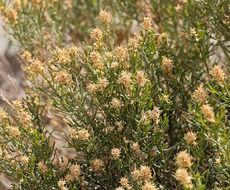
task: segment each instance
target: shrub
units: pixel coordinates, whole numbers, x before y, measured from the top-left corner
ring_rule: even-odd
[[[162,10],[167,15],[156,15],[153,23],[151,16],[143,18],[143,23],[138,19],[133,9],[129,11],[123,7],[135,5],[131,0],[123,4],[118,1],[111,1],[119,7],[111,7],[111,13],[101,9],[96,25],[94,18],[99,10],[93,4],[98,1],[90,1],[84,4],[77,1],[72,4],[65,2],[69,9],[61,5],[62,1],[45,2],[43,7],[42,1],[29,1],[19,12],[12,14],[7,13],[12,8],[5,8],[2,13],[9,22],[13,36],[19,42],[22,52],[22,59],[28,62],[23,67],[27,75],[28,86],[26,99],[9,102],[11,114],[2,109],[0,113],[1,124],[0,133],[1,142],[0,163],[1,171],[11,178],[14,189],[138,189],[146,190],[163,189],[228,189],[230,166],[229,137],[230,93],[229,72],[226,68],[229,57],[227,45],[228,39],[228,1],[188,1],[180,2],[169,1],[163,2],[154,1],[148,2],[150,13],[154,10]],[[116,10],[125,10],[124,20],[128,22],[136,19],[139,23],[139,32],[134,35],[126,33],[129,37],[121,42],[116,34],[118,26],[113,24],[112,16]],[[29,33],[19,29],[25,25],[25,21],[34,25],[32,33],[40,35],[43,29],[55,31],[50,37],[60,41],[49,47],[50,42],[45,40],[31,41],[24,37]],[[72,22],[81,28],[82,35],[89,26],[96,26],[89,31],[90,40],[79,47],[64,39],[64,35],[77,34],[71,30]],[[81,9],[86,16],[90,10],[95,9],[88,17],[92,23],[83,23],[71,16],[76,8]],[[63,139],[64,145],[58,147],[55,133]],[[57,16],[63,13],[72,18],[67,22]],[[47,13],[51,19],[50,24],[40,21]],[[45,10],[34,15],[34,21],[28,12],[34,13],[36,9]],[[63,153],[64,150],[73,153],[69,157]],[[30,48],[39,43],[40,49]],[[21,19],[10,16],[19,14]],[[216,6],[220,8],[212,11],[212,6]],[[125,30],[130,29],[122,22]],[[217,50],[223,54],[218,55]]]

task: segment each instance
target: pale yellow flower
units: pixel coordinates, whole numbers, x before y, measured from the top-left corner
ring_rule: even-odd
[[[156,185],[149,182],[147,182],[143,185],[145,186],[142,186],[142,190],[157,190],[159,189],[155,186]]]
[[[124,187],[128,189],[130,189],[131,188],[128,180],[126,177],[124,177],[120,179],[120,184]]]
[[[109,24],[111,21],[111,15],[107,12],[104,10],[100,10],[99,17],[102,22],[106,24]]]
[[[218,165],[222,164],[221,163],[221,159],[222,158],[218,157],[215,159],[215,163]]]
[[[103,91],[104,91],[108,84],[108,82],[106,78],[100,78],[97,83],[98,89],[98,90]]]
[[[12,3],[16,10],[19,11],[20,11],[21,7],[21,0],[14,0]]]
[[[132,48],[132,49],[136,49],[137,48],[139,44],[138,40],[134,37],[135,38],[129,38],[128,42],[128,46]]]
[[[63,69],[62,71],[58,72],[56,72],[56,74],[55,79],[58,83],[63,84],[69,85],[71,83],[72,79],[71,75],[68,73],[67,72],[67,71]]]
[[[113,159],[118,160],[120,156],[121,151],[119,151],[121,150],[117,148],[113,148],[111,151],[111,156],[112,154]]]
[[[182,168],[181,168],[177,169],[177,170],[175,174],[176,179],[182,183],[185,187],[191,187],[189,188],[193,187],[192,182],[192,177],[190,177],[186,169]]]
[[[196,138],[197,140],[197,135],[194,133],[190,131],[189,133],[188,131],[184,138],[189,144],[197,145]]]
[[[90,34],[91,38],[93,38],[95,40],[101,40],[103,36],[103,32],[98,28],[93,29],[91,32],[91,36]]]
[[[144,30],[148,31],[152,29],[152,23],[150,18],[149,17],[145,17],[144,19],[144,23],[143,24]]]
[[[131,173],[131,175],[134,181],[138,181],[140,178],[140,171],[136,169],[134,169]]]
[[[195,28],[191,28],[190,30],[190,34],[191,36],[195,36],[196,37],[197,36],[196,29]]]
[[[45,166],[43,159],[42,161],[38,163],[38,169],[42,171],[44,173],[48,172],[48,169],[46,165]]]
[[[72,8],[72,4],[71,0],[65,0],[64,3],[68,9],[71,9]]]
[[[65,177],[65,179],[66,183],[70,183],[74,181],[74,176],[68,173]]]
[[[81,176],[81,171],[80,166],[76,164],[77,165],[71,165],[70,168],[70,172],[73,177],[77,180],[79,180],[80,174]]]
[[[65,186],[66,182],[65,180],[60,180],[59,182],[58,180],[58,185],[61,190],[67,190]]]
[[[149,181],[152,177],[152,173],[150,167],[143,165],[140,167],[140,176],[145,180]]]
[[[66,157],[64,157],[62,161],[61,161],[59,165],[60,165],[60,169],[61,171],[65,171],[67,168],[69,161],[70,160]]]
[[[9,132],[11,137],[18,139],[20,137],[21,133],[18,127],[11,127],[13,126],[9,127]]]
[[[183,7],[181,6],[183,5],[177,4],[177,6],[175,8],[176,11],[179,12],[181,11]]]
[[[121,131],[123,129],[124,125],[122,121],[117,122],[119,121],[115,122],[115,123],[118,127],[118,131]]]
[[[4,121],[2,120],[5,119],[9,116],[8,115],[1,107],[0,110],[0,122]]]
[[[139,146],[138,142],[134,142],[136,143],[133,143],[131,147],[134,151],[138,153],[140,150],[140,144]]]
[[[77,56],[79,52],[79,51],[78,47],[74,46],[73,46],[69,48],[68,49],[69,53],[75,56]]]
[[[143,72],[142,71],[138,71],[136,77],[137,84],[142,87],[144,87],[146,83],[148,80],[145,76]]]
[[[32,60],[32,54],[30,52],[26,51],[24,51],[21,57],[29,62],[33,61]]]
[[[83,140],[85,141],[88,140],[88,139],[90,136],[89,132],[87,131],[89,130],[83,129],[82,129],[78,131],[78,137]]]
[[[111,102],[112,107],[115,108],[119,108],[121,104],[121,101],[119,99],[115,98],[113,98]]]
[[[92,94],[95,92],[96,92],[97,88],[97,85],[92,83],[89,83],[86,88],[87,88],[88,92]]]
[[[15,109],[17,111],[23,111],[23,106],[21,101],[19,100],[14,100],[13,102],[12,100],[13,109]]]
[[[173,61],[165,56],[163,56],[162,59],[162,64],[163,68],[165,71],[166,72],[170,72],[173,66]]]
[[[122,71],[122,72],[118,80],[118,82],[122,84],[127,88],[128,88],[131,82],[132,73],[131,73],[127,71]]]
[[[152,111],[149,111],[149,118],[153,120],[157,123],[158,123],[161,111],[158,109],[160,108],[154,107]]]
[[[204,104],[201,108],[202,111],[204,115],[205,120],[206,119],[210,122],[215,123],[215,119],[214,116],[215,118],[214,114],[213,109],[210,105],[206,104],[205,106]]]
[[[8,20],[12,20],[14,23],[15,24],[19,23],[18,22],[18,16],[17,12],[13,9],[9,7],[7,7],[5,11],[6,12],[6,16],[10,19]]]
[[[97,159],[97,158],[93,160],[92,163],[93,168],[96,172],[102,170],[104,165],[104,163],[101,159]]]
[[[214,78],[215,78],[216,81],[220,83],[223,83],[225,78],[225,74],[223,70],[222,70],[220,66],[216,65],[217,66],[214,66],[210,72],[211,76]]]
[[[141,40],[142,40],[142,37],[138,34],[136,35],[132,38],[129,38],[128,42],[128,46],[132,49],[136,49],[139,45]]]
[[[176,164],[180,167],[182,168],[187,167],[191,167],[192,165],[191,159],[192,159],[191,155],[188,154],[186,150],[184,151],[182,151],[177,154],[176,159]]]
[[[27,165],[29,162],[29,158],[27,156],[23,156],[19,159],[21,160],[23,164]]]
[[[71,128],[68,130],[70,138],[76,139],[77,137],[77,130],[73,128]]]
[[[53,53],[56,58],[57,58],[58,62],[60,62],[60,63],[65,65],[70,63],[71,61],[71,59],[70,54],[68,49],[59,49],[55,51],[53,52],[55,53]]]
[[[126,48],[122,46],[118,46],[118,48],[117,46],[115,50],[116,54],[116,55],[119,61],[123,61],[127,59],[128,57],[128,52],[127,48]]]
[[[90,58],[92,59],[93,63],[93,64],[96,68],[101,70],[102,68],[103,70],[103,62],[101,60],[101,55],[97,52],[94,51],[90,53]]]
[[[28,70],[33,72],[37,74],[43,74],[45,70],[44,63],[43,64],[40,60],[36,59],[34,61],[33,59],[30,65],[29,64]]]
[[[25,112],[24,110],[19,113],[19,118],[20,122],[24,125],[28,125],[29,126],[30,125],[32,121],[32,117],[31,114],[29,114],[26,110]]]
[[[123,187],[120,187],[116,188],[116,190],[124,190],[124,188]]]
[[[197,90],[195,90],[192,96],[192,98],[193,100],[198,102],[201,103],[205,102],[206,98],[206,93],[203,87],[203,83],[202,85],[201,83]]]

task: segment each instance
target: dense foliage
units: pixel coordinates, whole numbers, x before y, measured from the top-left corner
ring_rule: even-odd
[[[7,23],[6,29],[20,48],[22,67],[26,73],[27,86],[25,99],[8,102],[9,107],[0,110],[0,171],[8,176],[12,181],[12,189],[140,189],[144,190],[167,189],[230,189],[230,96],[229,53],[229,0],[216,0],[160,1],[156,0],[142,1],[119,1],[45,0],[16,0],[12,3],[1,1],[2,16]],[[62,143],[58,142],[57,137],[61,139]]]

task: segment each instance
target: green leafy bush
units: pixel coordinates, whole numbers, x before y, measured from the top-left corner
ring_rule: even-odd
[[[29,1],[26,5],[22,2],[20,11],[8,7],[3,3],[3,14],[10,27],[10,31],[21,47],[22,58],[26,63],[23,68],[27,74],[27,97],[21,101],[8,102],[11,108],[0,110],[1,127],[0,132],[0,168],[13,182],[12,189],[140,189],[144,190],[165,189],[229,189],[230,157],[229,125],[230,115],[230,84],[229,71],[226,69],[229,63],[229,7],[227,1],[201,1],[190,0],[182,2],[174,1],[153,1],[139,2],[127,1],[123,3],[115,1],[106,4],[105,1],[75,1],[71,3],[59,1]],[[90,37],[86,43],[77,47],[75,37],[87,39],[86,30]],[[131,35],[130,27],[134,20],[140,25],[138,31]],[[112,19],[112,15],[119,15],[120,11],[125,13],[120,16],[120,26]],[[65,143],[61,147],[55,139],[57,133]],[[117,32],[122,26],[126,37],[121,39]],[[111,13],[100,9],[102,2],[111,9]],[[25,22],[33,25],[31,33],[25,30]],[[49,31],[51,41],[46,40],[42,30]],[[37,35],[43,37],[38,40],[29,40],[28,35],[33,39]],[[65,15],[70,18],[68,22],[58,15]],[[50,21],[41,19],[48,14]],[[72,152],[71,156],[64,154],[63,151]],[[149,15],[141,20],[138,15]],[[136,7],[145,6],[145,11]],[[213,6],[219,7],[213,11]],[[49,44],[54,39],[54,45]],[[97,13],[99,17],[95,20]]]

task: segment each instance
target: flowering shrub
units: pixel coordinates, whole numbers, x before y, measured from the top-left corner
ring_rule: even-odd
[[[229,189],[230,157],[229,125],[230,115],[230,80],[225,61],[229,59],[227,46],[228,38],[228,8],[227,1],[195,1],[191,0],[181,2],[172,1],[153,3],[148,2],[153,8],[148,10],[149,17],[144,17],[135,35],[131,35],[120,44],[116,34],[117,26],[113,24],[112,13],[100,9],[97,25],[90,30],[90,41],[79,47],[70,43],[65,46],[63,35],[71,29],[69,23],[58,17],[58,13],[66,13],[79,4],[79,9],[85,10],[88,4],[90,10],[95,8],[89,3],[69,4],[66,0],[64,7],[60,6],[62,1],[38,1],[20,1],[24,7],[17,12],[7,6],[3,11],[4,18],[8,19],[14,38],[18,40],[23,52],[21,57],[26,63],[23,68],[27,74],[28,86],[26,90],[28,96],[22,101],[16,100],[8,103],[11,108],[0,110],[1,127],[0,132],[0,170],[12,179],[14,189],[138,189],[146,190],[165,189]],[[38,22],[47,13],[53,22],[42,27],[34,19],[29,20],[34,27],[33,32],[40,35],[43,28],[51,30],[58,35],[52,34],[50,39],[61,39],[48,48],[49,42],[41,39],[35,42],[23,38],[24,33],[18,32],[25,23],[27,10],[35,12],[35,8],[43,9],[44,5],[44,11],[41,16],[34,15]],[[171,15],[169,22],[163,14],[161,19],[154,23],[150,13],[156,7]],[[54,134],[58,132],[65,144],[60,147],[54,139]],[[131,20],[127,15],[138,21],[133,11],[126,12],[125,20]],[[209,13],[211,5],[223,8]],[[132,5],[131,1],[123,4],[116,9],[123,10],[124,5]],[[85,29],[85,24],[79,21],[75,23]],[[62,150],[72,152],[71,156],[64,154]],[[91,27],[95,21],[90,13]],[[22,14],[22,20],[12,15]],[[38,44],[41,49],[31,48]],[[216,52],[217,50],[221,52],[221,57]],[[57,117],[58,123],[52,120]],[[197,23],[191,18],[197,18]],[[13,10],[10,15],[8,9]],[[214,15],[217,19],[213,20]]]

